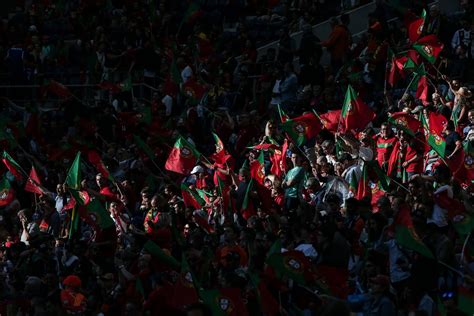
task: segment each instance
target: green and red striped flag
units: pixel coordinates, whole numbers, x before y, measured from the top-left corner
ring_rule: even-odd
[[[416,89],[416,92],[415,97],[421,100],[425,105],[428,101],[428,93],[429,88],[427,75],[425,69],[424,64],[422,64],[414,71],[415,75],[415,76],[410,87],[410,89]]]
[[[369,177],[368,166],[365,162],[362,168],[362,172],[361,177],[358,182],[357,191],[354,197],[359,200],[362,200],[365,196],[371,197],[371,190],[369,182]]]
[[[417,133],[421,126],[421,122],[408,113],[402,112],[396,112],[391,115],[388,119],[388,121],[396,127],[413,136]]]
[[[420,116],[424,129],[427,142],[433,149],[441,158],[445,158],[446,142],[442,135],[443,127],[447,124],[447,120],[443,115],[438,113],[430,112],[429,115],[429,122],[426,118],[424,114],[420,114]]]
[[[22,170],[21,166],[5,151],[4,150],[2,160],[5,165],[9,171],[13,174],[14,177],[21,181],[23,179]]]
[[[419,237],[416,232],[414,228],[409,206],[405,204],[401,206],[394,223],[395,225],[395,238],[398,244],[402,246],[417,252],[426,257],[433,259],[434,257],[431,251],[423,242]]]
[[[143,249],[145,250],[154,257],[158,260],[166,264],[175,269],[180,269],[181,265],[173,256],[169,255],[162,250],[156,243],[150,240],[149,240],[144,244]]]
[[[72,95],[71,91],[65,86],[61,83],[58,82],[54,80],[46,80],[44,84],[41,89],[43,91],[43,95],[44,97],[47,92],[49,92],[57,96],[65,99],[71,97]]]
[[[266,261],[266,264],[272,268],[279,279],[286,277],[294,281],[299,284],[306,284],[311,277],[311,264],[301,251],[287,251],[283,253],[275,253],[269,256]]]
[[[100,201],[96,198],[91,200],[86,206],[88,214],[89,220],[92,221],[95,227],[102,230],[110,227],[115,226],[115,224],[108,212]]]
[[[287,121],[289,118],[289,117],[283,110],[283,108],[282,110],[279,103],[278,106],[278,110],[281,122],[283,123]]]
[[[244,219],[248,220],[247,219],[256,214],[254,207],[254,205],[250,195],[253,189],[253,183],[254,179],[251,179],[248,184],[247,187],[244,198],[241,208],[241,213]]]
[[[458,289],[458,308],[466,315],[474,315],[474,290],[470,289],[460,286]]]
[[[80,164],[80,160],[81,152],[78,152],[73,163],[70,168],[68,173],[66,177],[66,181],[65,181],[69,188],[76,189],[76,190],[80,188],[81,183]]]
[[[211,310],[213,316],[247,316],[249,315],[246,307],[241,295],[241,288],[220,288],[222,289],[200,290],[199,295],[203,301]]]
[[[434,64],[438,56],[443,49],[444,45],[440,42],[436,35],[432,34],[425,36],[417,41],[417,42],[413,44],[413,47],[417,52],[431,63]]]
[[[263,184],[265,176],[264,161],[264,155],[263,151],[261,151],[258,157],[258,158],[251,162],[250,167],[250,173],[251,177],[257,181],[258,183]]]
[[[191,1],[183,17],[181,24],[191,24],[203,14],[199,4],[195,1]]]
[[[192,144],[187,141],[183,138],[179,137],[175,143],[169,155],[165,164],[165,169],[171,171],[181,174],[188,175],[196,164],[197,161],[201,155]]]
[[[14,190],[11,187],[10,183],[4,174],[0,182],[0,206],[5,206],[10,204],[15,198]]]
[[[137,146],[152,160],[154,160],[155,154],[151,148],[138,136],[136,135],[134,135],[134,141]]]
[[[205,200],[201,197],[199,193],[189,188],[186,184],[182,183],[181,185],[181,189],[183,200],[184,203],[186,207],[192,207],[195,209],[200,209],[206,204]]]
[[[410,40],[412,43],[416,42],[421,35],[422,35],[426,17],[426,11],[424,8],[421,15],[422,16],[418,19],[417,19],[410,24],[408,30],[408,36]]]
[[[342,110],[341,114],[342,120],[343,131],[346,132],[353,130],[365,128],[374,118],[375,120],[376,115],[369,106],[363,102],[361,98],[357,96],[357,95],[353,88],[349,85],[348,85]]]
[[[304,144],[310,139],[315,137],[321,131],[323,127],[320,121],[314,113],[308,112],[298,117],[291,119],[286,120],[281,126],[282,130],[286,132],[293,140],[298,147]]]
[[[324,128],[332,132],[337,132],[337,131],[339,124],[339,120],[341,119],[341,115],[342,111],[340,110],[336,110],[334,111],[330,111],[326,113],[320,115],[320,119],[322,124]]]
[[[87,156],[88,159],[91,164],[95,167],[98,172],[102,174],[106,179],[107,177],[110,181],[114,181],[113,177],[107,168],[99,154],[96,150],[89,150]]]
[[[227,153],[224,147],[224,145],[222,141],[216,133],[212,133],[215,142],[216,152],[209,157],[216,162],[216,163],[224,165],[232,156]]]
[[[29,192],[41,195],[45,193],[45,191],[42,186],[38,175],[33,165],[32,167],[29,176],[29,177],[25,184],[24,191]]]

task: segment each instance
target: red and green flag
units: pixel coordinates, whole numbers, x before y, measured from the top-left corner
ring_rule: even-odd
[[[71,97],[72,95],[71,91],[64,85],[63,84],[53,80],[47,80],[42,88],[43,92],[43,96],[44,95],[49,92],[57,96],[65,99]]]
[[[412,89],[416,89],[416,92],[415,97],[421,100],[425,105],[428,101],[428,94],[429,90],[428,79],[425,69],[424,64],[422,64],[414,71],[415,75],[412,81],[412,83],[410,87]]]
[[[179,269],[181,268],[181,264],[172,256],[168,254],[162,249],[154,242],[150,240],[149,240],[144,244],[143,249],[145,250],[151,255],[158,260],[163,263],[175,269]]]
[[[199,285],[194,274],[193,274],[188,262],[186,259],[186,255],[183,253],[182,255],[181,272],[176,282],[173,287],[174,291],[173,300],[172,305],[176,308],[180,310],[184,309],[188,306],[192,304],[197,303],[199,299],[198,293]]]
[[[22,170],[21,166],[5,151],[4,150],[2,160],[5,165],[9,171],[13,174],[14,177],[21,181],[23,179]]]
[[[190,100],[193,104],[195,104],[199,103],[204,96],[207,90],[205,86],[199,83],[195,80],[191,78],[186,81],[187,82],[182,85],[183,92]]]
[[[89,150],[87,156],[87,157],[89,161],[95,168],[95,169],[105,177],[112,181],[113,181],[113,177],[112,176],[108,170],[98,152],[94,150]]]
[[[266,263],[268,266],[272,268],[276,276],[280,279],[286,277],[294,281],[299,284],[306,284],[310,280],[312,275],[311,270],[311,264],[302,252],[293,250],[282,253],[274,253],[267,258]]]
[[[210,158],[219,164],[224,165],[232,156],[228,154],[224,147],[224,145],[222,141],[217,134],[213,133],[212,132],[215,142],[216,150],[214,154],[212,154]]]
[[[195,223],[208,234],[213,234],[215,231],[214,227],[208,222],[207,218],[204,217],[198,214],[194,214],[193,217]]]
[[[200,154],[195,148],[192,144],[187,141],[182,137],[179,137],[175,143],[169,155],[165,164],[165,169],[171,171],[181,174],[188,175],[196,164],[196,163],[200,156]]]
[[[181,24],[191,24],[195,22],[203,13],[198,3],[194,1],[191,1],[183,17]]]
[[[410,24],[408,30],[408,35],[410,42],[414,43],[418,40],[421,35],[422,35],[426,17],[426,11],[424,8],[421,15],[422,16],[411,23]]]
[[[114,221],[112,219],[102,203],[97,199],[92,199],[86,206],[88,214],[89,220],[92,221],[95,227],[103,230],[111,227],[115,225]]]
[[[314,138],[321,131],[323,127],[320,121],[314,113],[309,112],[295,118],[286,120],[281,126],[282,130],[286,132],[290,136],[297,146],[300,146],[307,142],[308,140]]]
[[[268,287],[268,283],[256,273],[249,273],[250,279],[257,292],[257,296],[260,308],[262,315],[271,316],[275,316],[280,315],[280,305],[270,291]]]
[[[458,309],[467,315],[474,315],[474,291],[471,289],[466,288],[462,286],[461,285],[458,289]]]
[[[206,203],[204,199],[195,191],[189,188],[186,184],[182,183],[181,185],[181,189],[183,200],[184,203],[186,207],[191,207],[195,209],[201,209]]]
[[[322,124],[324,128],[332,132],[337,132],[338,130],[339,122],[341,118],[341,115],[342,111],[340,110],[334,110],[336,111],[331,111],[320,115],[320,119]]]
[[[199,295],[203,301],[211,310],[213,316],[248,316],[248,312],[244,302],[241,295],[241,288],[222,288],[220,289],[203,290],[199,291]]]
[[[68,187],[74,189],[79,189],[81,184],[80,163],[80,158],[81,154],[82,153],[78,152],[72,164],[66,177],[66,181],[65,181]]]
[[[41,183],[38,175],[34,167],[32,167],[27,181],[25,184],[24,191],[29,192],[41,195],[45,193],[41,185]]]
[[[6,177],[7,176],[3,176],[0,182],[0,206],[5,206],[10,204],[15,198],[14,190],[11,187],[10,183]]]
[[[278,105],[278,110],[281,122],[283,123],[287,121],[288,119],[289,121],[289,117],[283,110],[283,108],[282,110],[279,104]]]
[[[413,48],[422,56],[431,63],[434,64],[438,56],[443,49],[444,45],[440,42],[436,35],[432,34],[420,38],[417,42],[413,44]]]
[[[429,112],[429,120],[426,119],[425,115],[420,114],[421,120],[424,128],[426,140],[431,147],[441,158],[445,158],[446,142],[442,134],[442,132],[447,123],[446,118],[441,114],[433,112]]]
[[[251,179],[248,184],[246,190],[244,198],[242,204],[241,209],[241,213],[244,219],[248,220],[247,219],[256,214],[253,202],[251,198],[251,193],[253,189],[253,183],[254,179]]]
[[[407,248],[417,252],[425,257],[433,259],[434,258],[433,254],[430,249],[426,246],[417,234],[414,228],[409,206],[405,204],[401,206],[399,212],[396,217],[394,222],[395,226],[395,239],[399,245]]]
[[[265,175],[264,160],[264,155],[263,151],[261,151],[257,159],[256,159],[250,163],[250,173],[251,177],[257,181],[258,183],[263,184],[264,182]]]
[[[375,119],[376,115],[368,105],[364,103],[360,97],[359,98],[353,88],[349,84],[346,94],[341,114],[342,120],[343,131],[346,132],[353,130],[362,129],[366,127],[373,119]]]
[[[369,180],[369,174],[368,165],[365,163],[363,164],[361,178],[359,179],[358,184],[357,191],[354,197],[359,200],[361,200],[365,197],[371,197],[371,190]]]
[[[403,112],[396,112],[391,115],[388,119],[388,121],[396,127],[413,136],[418,132],[421,126],[421,122],[411,115],[407,113]]]

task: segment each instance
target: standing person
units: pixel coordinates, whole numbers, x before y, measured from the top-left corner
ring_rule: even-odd
[[[20,237],[20,241],[24,243],[25,245],[29,245],[29,241],[35,237],[39,232],[39,228],[38,224],[30,219],[30,211],[27,209],[23,209],[18,212],[18,217],[21,223],[22,227]]]
[[[347,59],[349,51],[351,39],[351,35],[348,29],[349,22],[349,17],[346,13],[340,16],[340,24],[335,18],[331,21],[332,31],[328,39],[320,44],[329,50],[331,57],[331,65],[333,74],[336,74],[340,68],[345,62]]]
[[[396,138],[391,129],[389,123],[386,122],[381,124],[380,132],[376,135],[374,140],[376,144],[377,158],[376,158],[381,168],[386,169],[388,161],[393,150],[394,146],[396,142]]]
[[[81,315],[86,311],[87,305],[87,299],[79,290],[82,285],[81,279],[74,275],[70,275],[64,279],[63,284],[65,289],[61,290],[60,296],[63,309],[65,310],[67,314],[77,315]]]
[[[298,86],[298,80],[291,63],[285,63],[284,68],[284,76],[279,85],[280,99],[283,106],[287,109],[293,105],[296,102]]]
[[[290,169],[286,175],[284,180],[282,186],[285,190],[285,210],[293,210],[298,207],[301,194],[304,184],[305,173],[302,164],[302,159],[300,155],[294,152],[291,155],[291,161],[293,165],[292,169]]]
[[[368,313],[365,315],[376,316],[396,316],[396,309],[395,305],[390,296],[390,280],[387,276],[379,274],[369,280],[369,286],[371,291],[372,297],[372,301],[370,305]]]

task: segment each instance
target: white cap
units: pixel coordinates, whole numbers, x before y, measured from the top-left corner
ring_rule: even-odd
[[[192,169],[191,174],[202,173],[204,173],[204,171],[203,167],[202,167],[198,165],[197,165]]]

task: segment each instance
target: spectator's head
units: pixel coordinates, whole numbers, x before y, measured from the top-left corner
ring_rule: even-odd
[[[322,150],[325,155],[332,155],[334,151],[334,142],[330,140],[325,140],[321,145]]]
[[[350,22],[350,18],[348,14],[345,13],[340,16],[341,23],[346,26],[349,26]]]
[[[302,162],[302,158],[300,154],[295,152],[292,152],[291,155],[291,161],[294,167],[298,167],[301,166]]]
[[[370,289],[371,289],[373,294],[377,295],[381,295],[388,292],[390,288],[390,281],[389,277],[385,275],[380,274],[376,276],[369,279],[369,283]]]
[[[440,14],[440,10],[438,5],[437,4],[433,4],[430,8],[429,13],[432,18],[435,18],[439,16]]]
[[[380,131],[382,136],[382,137],[387,138],[391,136],[392,132],[391,127],[390,129],[390,124],[387,122],[383,122],[385,123],[382,123]]]
[[[472,110],[469,110],[468,114],[468,118],[469,122],[471,125],[474,124],[474,109],[470,109]]]

